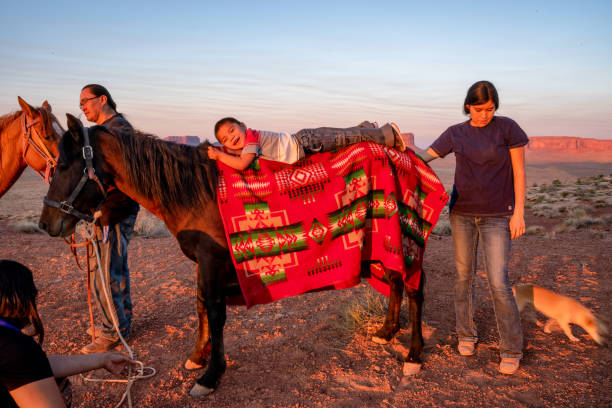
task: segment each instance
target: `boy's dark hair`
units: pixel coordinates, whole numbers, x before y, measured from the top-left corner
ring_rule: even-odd
[[[33,335],[38,335],[38,340],[41,345],[44,337],[44,331],[42,323],[36,307],[36,297],[38,293],[33,280],[32,272],[25,266],[18,262],[10,260],[0,260],[0,317],[4,319],[11,324],[21,329],[31,323],[35,330]]]
[[[465,114],[469,114],[469,110],[466,105],[480,105],[488,102],[489,101],[493,101],[496,111],[499,107],[499,100],[497,91],[495,87],[491,82],[487,81],[478,81],[471,86],[468,91],[463,105],[463,110]]]
[[[218,137],[217,135],[219,128],[223,125],[228,123],[235,124],[236,124],[242,127],[246,127],[244,123],[232,117],[226,117],[221,119],[215,124],[214,131],[215,136],[218,141]]]

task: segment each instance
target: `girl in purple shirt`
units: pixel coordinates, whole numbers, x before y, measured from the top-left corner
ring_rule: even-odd
[[[500,361],[499,371],[505,374],[513,374],[518,368],[522,354],[523,340],[520,316],[508,277],[508,265],[511,240],[525,234],[524,208],[526,184],[525,180],[524,147],[528,142],[527,136],[517,123],[508,118],[494,115],[499,106],[498,94],[493,84],[487,81],[479,81],[470,87],[463,105],[465,114],[469,114],[470,120],[450,127],[424,152],[419,152],[426,162],[453,152],[456,158],[456,166],[453,190],[449,206],[457,272],[455,287],[455,307],[459,354],[466,356],[473,355],[478,338],[473,316],[473,278],[475,273],[478,245],[483,246],[486,272],[493,299],[500,339]]]

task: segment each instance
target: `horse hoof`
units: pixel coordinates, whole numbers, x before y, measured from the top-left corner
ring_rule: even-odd
[[[388,344],[388,340],[385,339],[381,337],[375,336],[373,336],[372,339],[373,342],[379,344],[384,345]]]
[[[188,359],[184,365],[185,369],[190,370],[195,370],[200,369],[204,366],[203,365],[196,363],[189,359]]]
[[[415,363],[405,362],[403,368],[403,375],[406,376],[412,376],[417,374],[420,372],[422,364],[418,363]]]
[[[207,395],[213,392],[215,388],[211,388],[205,387],[197,383],[195,383],[190,392],[190,396],[196,398],[202,397]]]

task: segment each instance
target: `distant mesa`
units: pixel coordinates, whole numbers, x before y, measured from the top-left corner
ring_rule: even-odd
[[[417,148],[414,141],[414,134],[412,133],[401,133],[402,137],[408,148],[412,149],[413,150],[421,150]]]
[[[184,144],[192,146],[196,146],[200,144],[201,142],[200,138],[197,136],[168,136],[163,139],[163,140],[181,144]]]
[[[610,152],[612,155],[612,140],[605,140],[589,138],[554,136],[536,136],[531,137],[526,149],[528,151],[546,151],[551,152],[580,153]]]

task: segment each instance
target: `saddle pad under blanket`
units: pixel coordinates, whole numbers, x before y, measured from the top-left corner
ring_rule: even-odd
[[[333,153],[314,154],[292,165],[262,159],[256,160],[246,171],[237,171],[219,162],[218,201],[232,257],[247,307],[319,289],[337,289],[355,286],[364,275],[376,290],[388,296],[389,290],[381,264],[390,269],[401,272],[405,284],[415,289],[419,286],[424,249],[429,235],[448,199],[444,187],[430,167],[411,151],[402,152],[374,143],[362,142]]]

